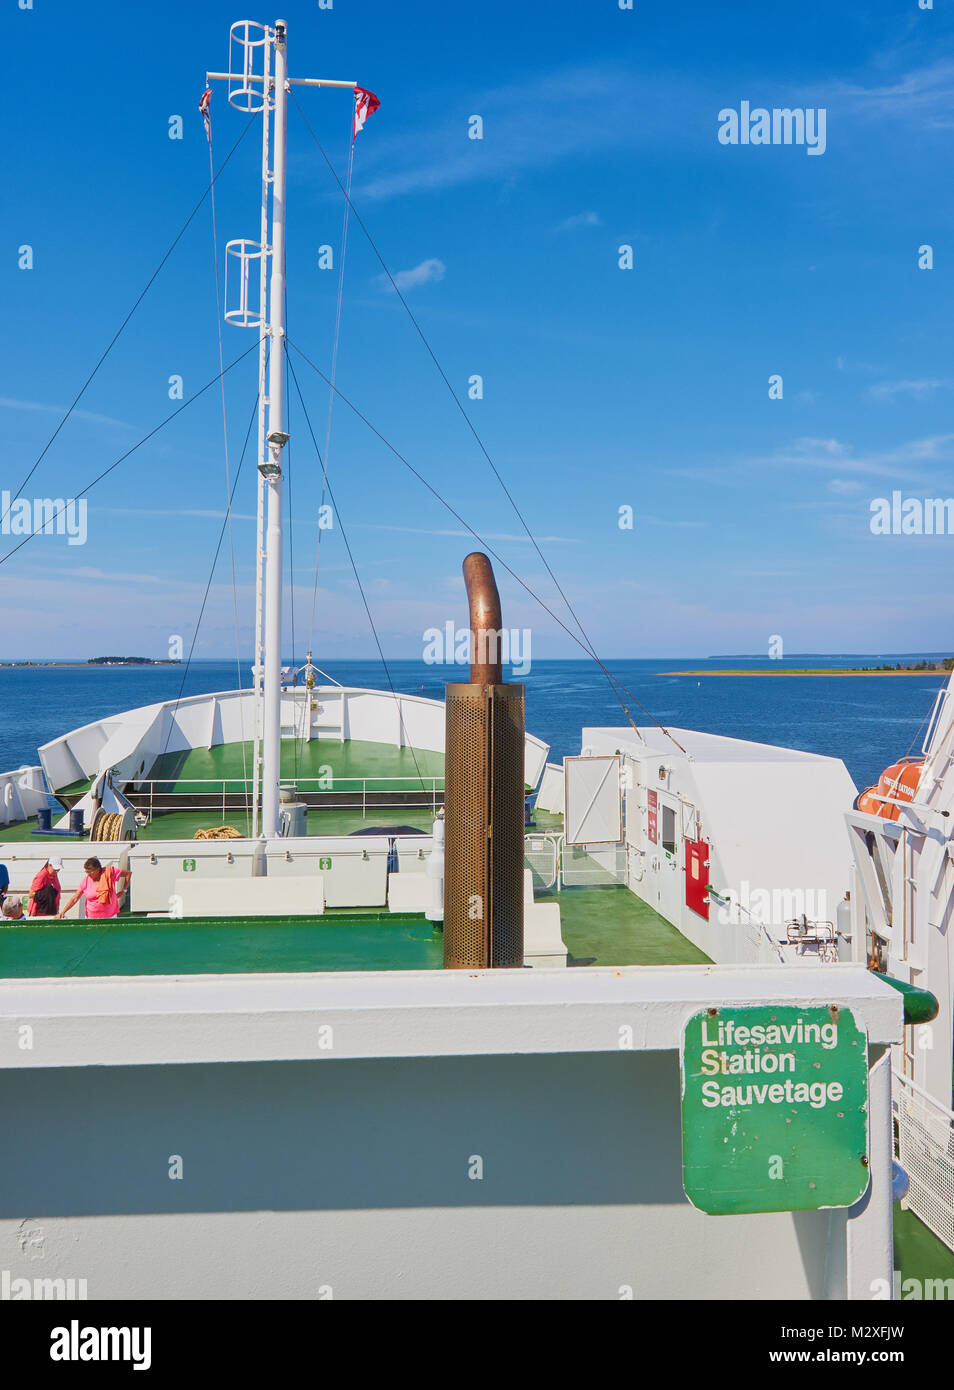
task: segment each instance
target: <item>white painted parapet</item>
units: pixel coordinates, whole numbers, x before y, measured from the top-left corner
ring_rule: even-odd
[[[257,857],[261,859],[260,842],[245,838],[237,840],[145,841],[130,846],[128,863],[132,873],[130,885],[130,909],[137,913],[175,912],[176,882],[187,875],[198,880],[213,879],[223,883],[234,882],[238,897],[256,873]]]
[[[171,915],[185,918],[194,917],[239,918],[244,917],[310,917],[323,914],[325,906],[323,879],[321,875],[275,878],[260,877],[241,880],[230,878],[198,877],[192,874],[175,880],[175,908]]]
[[[591,757],[621,756],[628,886],[714,961],[766,964],[793,956],[797,947],[785,948],[787,922],[805,913],[810,921],[834,921],[850,881],[851,856],[843,818],[856,793],[844,763],[831,757],[690,730],[641,727],[637,734],[624,728],[583,728],[582,752]],[[711,891],[702,912],[689,903],[689,867],[696,868]],[[590,848],[587,857],[611,870],[617,847]],[[689,861],[689,845],[703,845],[705,862]]]
[[[81,727],[42,746],[38,752],[51,788],[61,788],[113,768],[117,783],[137,786],[148,777],[159,755],[251,740],[255,727],[254,695],[249,689],[199,695],[138,708]],[[358,688],[323,686],[311,691],[293,687],[282,693],[282,737],[330,738],[339,742],[354,740],[440,752],[444,750],[444,702],[421,697]],[[549,745],[527,733],[525,747],[525,782],[535,788],[545,765]]]
[[[18,895],[28,893],[34,877],[49,858],[57,857],[63,862],[63,868],[58,875],[64,902],[74,893],[85,873],[84,862],[93,855],[97,855],[105,866],[128,867],[130,845],[126,842],[111,842],[92,844],[86,839],[64,837],[53,841],[40,839],[0,843],[0,862],[7,866],[10,876],[11,891]],[[69,916],[80,915],[78,907]]]
[[[34,816],[38,810],[47,805],[47,794],[44,782],[42,766],[24,767],[17,770],[0,774],[0,825],[9,824],[29,819]]]
[[[431,881],[424,873],[388,873],[387,888],[387,904],[389,913],[425,913],[431,905],[432,892]]]
[[[560,765],[547,763],[544,768],[535,805],[536,809],[562,815],[565,807],[564,767]]]
[[[334,1298],[782,1299],[866,1298],[892,1275],[890,1121],[880,1057],[903,1034],[902,996],[858,965],[679,967],[32,980],[0,981],[0,1160],[0,1268],[32,1278],[36,1248],[43,1246],[45,1277],[85,1277],[90,1298],[312,1298],[329,1289]],[[871,1130],[869,1193],[849,1210],[711,1217],[693,1209],[682,1191],[679,1046],[686,1020],[706,1006],[834,1003],[848,1007],[869,1036]]]
[[[384,907],[387,894],[387,866],[390,843],[387,836],[273,838],[267,843],[266,854],[267,876],[279,884],[284,878],[322,874],[325,902],[328,907]]]
[[[551,968],[566,967],[568,958],[568,951],[562,939],[560,906],[556,903],[535,904],[531,901],[524,906],[524,964],[537,968]]]

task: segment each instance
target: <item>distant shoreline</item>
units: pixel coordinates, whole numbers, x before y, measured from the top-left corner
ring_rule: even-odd
[[[915,676],[947,679],[952,672],[940,670],[893,670],[819,668],[815,669],[773,670],[739,669],[662,671],[657,674],[668,676],[709,676],[728,677],[735,676],[776,678],[781,677],[808,677],[827,676],[850,677],[910,677]]]
[[[61,662],[0,662],[0,670],[25,670],[80,669],[86,670],[99,669],[148,669],[181,667],[184,663],[180,661],[162,661],[158,660],[149,662],[135,661],[126,662],[120,661],[110,663],[81,661]]]

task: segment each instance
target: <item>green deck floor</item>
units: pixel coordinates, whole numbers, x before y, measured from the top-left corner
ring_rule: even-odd
[[[37,923],[0,927],[0,977],[25,978],[127,975],[441,969],[443,936],[420,915],[354,911],[329,913],[317,920],[280,918],[157,920],[124,916],[108,922]],[[574,964],[647,965],[707,963],[708,958],[638,898],[621,888],[570,888],[558,894],[538,895],[537,901],[559,901],[564,938]],[[912,1214],[895,1207],[895,1265],[903,1280],[954,1279],[954,1255]]]
[[[364,783],[369,791],[418,791],[422,784],[429,790],[433,778],[443,779],[445,757],[439,752],[363,741],[324,739],[303,743],[286,738],[281,744],[281,777],[289,781],[304,779],[323,779],[335,790],[355,789],[359,794]],[[149,774],[149,779],[168,779],[169,788],[190,795],[221,792],[224,779],[226,792],[242,794],[253,769],[253,745],[249,742],[224,744],[208,749],[196,749],[164,755],[157,760]],[[211,780],[216,784],[213,789],[205,785]]]
[[[319,919],[258,918],[165,920],[125,917],[102,922],[76,922],[0,928],[0,977],[19,978],[136,975],[438,969],[442,964],[442,936],[421,916],[406,914],[327,914]]]
[[[281,776],[289,783],[301,778],[305,793],[345,794],[347,805],[309,807],[306,823],[308,835],[345,835],[370,826],[408,825],[430,833],[435,809],[443,802],[444,756],[439,752],[367,742],[324,739],[302,745],[290,740],[282,741]],[[228,823],[245,836],[250,834],[250,816],[246,811],[222,805],[223,796],[243,796],[253,761],[251,744],[227,744],[208,749],[196,749],[159,757],[149,775],[151,779],[169,778],[154,788],[155,794],[177,792],[190,799],[193,808],[156,812],[148,824],[137,831],[138,840],[192,839],[196,831]],[[63,837],[34,835],[35,820],[0,826],[0,843],[44,841],[72,843]],[[412,798],[416,804],[381,807],[364,803],[365,794],[389,792]],[[76,794],[89,789],[89,783],[77,783],[61,792]]]
[[[306,823],[307,835],[341,836],[366,827],[401,825],[411,826],[430,833],[434,818],[433,813],[428,807],[369,807],[366,811],[331,808],[309,808]],[[250,834],[249,816],[243,811],[227,810],[223,820],[222,809],[214,811],[177,811],[156,815],[147,826],[137,828],[137,841],[193,839],[197,830],[228,824],[245,836]],[[65,848],[77,842],[68,838],[33,835],[35,821],[15,823],[0,827],[0,844],[7,843],[58,841]]]
[[[557,902],[561,910],[561,927],[563,939],[573,960],[601,965],[667,965],[711,963],[708,957],[654,910],[626,888],[615,886],[566,888],[559,893],[535,894],[535,903]]]
[[[319,918],[223,918],[157,919],[127,915],[105,922],[40,920],[22,925],[0,926],[0,978],[30,978],[105,975],[223,973],[413,969],[441,968],[443,940],[422,915],[336,909]],[[661,917],[623,888],[571,888],[536,900],[560,902],[564,937],[573,963],[610,965],[706,963],[708,959]]]
[[[896,1205],[894,1211],[894,1267],[900,1271],[902,1281],[913,1278],[922,1282],[932,1279],[954,1279],[954,1254],[910,1210],[902,1211],[900,1205]],[[905,1294],[903,1287],[895,1295],[903,1300],[912,1296],[912,1289]]]

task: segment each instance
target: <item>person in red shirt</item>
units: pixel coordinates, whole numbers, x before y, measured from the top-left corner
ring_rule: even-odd
[[[63,868],[62,861],[56,857],[47,860],[32,880],[28,902],[28,912],[30,916],[55,916],[59,910],[61,894],[61,887],[58,875]]]
[[[112,918],[119,914],[119,891],[125,892],[131,877],[130,870],[119,870],[113,866],[104,868],[98,858],[93,857],[84,862],[85,874],[72,898],[56,916],[62,920],[81,897],[85,897],[87,919]],[[118,888],[120,880],[124,880],[122,888]]]

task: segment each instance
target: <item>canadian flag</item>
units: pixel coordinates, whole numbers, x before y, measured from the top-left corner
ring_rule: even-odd
[[[199,110],[203,119],[206,134],[208,139],[211,140],[211,122],[210,105],[212,94],[212,90],[211,86],[207,86],[201,97],[199,105]]]
[[[374,93],[359,87],[355,87],[355,105],[353,131],[353,143],[357,135],[363,128],[367,118],[379,109],[380,101]]]

